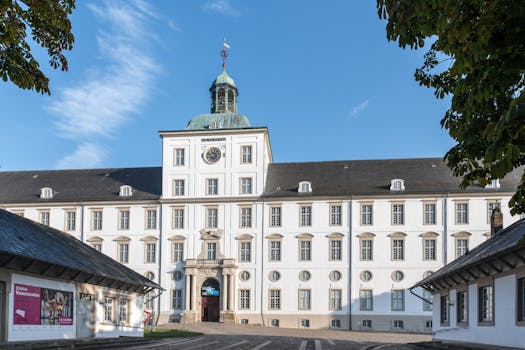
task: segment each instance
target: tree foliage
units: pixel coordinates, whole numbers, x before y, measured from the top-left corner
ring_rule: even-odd
[[[50,94],[49,80],[40,69],[40,65],[31,52],[29,38],[46,50],[50,58],[49,64],[55,69],[60,68],[65,72],[68,68],[67,58],[63,54],[63,50],[71,50],[75,38],[71,32],[71,24],[68,18],[75,6],[75,0],[0,0],[0,77],[5,81],[9,80],[22,89],[33,89],[43,94]],[[30,33],[26,33],[29,28]]]
[[[493,179],[501,178],[517,167],[523,176],[509,204],[512,208],[511,213],[525,213],[525,175],[522,167],[525,162],[525,7],[521,0],[377,0],[378,17],[387,20],[386,31],[388,41],[396,41],[401,48],[427,48],[422,66],[415,73],[415,79],[422,85],[433,89],[437,99],[451,95],[451,104],[441,121],[441,125],[447,129],[457,144],[444,155],[448,165],[456,176],[463,176],[462,187],[474,184],[487,184]]]

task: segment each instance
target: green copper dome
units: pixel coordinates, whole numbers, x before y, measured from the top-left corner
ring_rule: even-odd
[[[221,129],[244,128],[249,128],[250,124],[248,119],[246,116],[236,113],[213,113],[211,114],[202,114],[198,115],[191,120],[187,125],[185,129],[188,130],[198,130]]]
[[[216,78],[212,85],[212,87],[219,84],[228,84],[232,86],[236,87],[234,80],[226,73],[226,70],[223,70],[221,74]]]

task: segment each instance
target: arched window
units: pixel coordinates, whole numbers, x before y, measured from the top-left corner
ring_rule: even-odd
[[[298,188],[298,192],[301,193],[311,193],[312,191],[312,187],[310,182],[307,181],[303,181],[299,183]]]
[[[127,197],[132,196],[132,187],[128,185],[124,185],[120,186],[119,196],[123,197]]]
[[[52,189],[48,187],[45,187],[41,189],[40,199],[49,199],[53,198],[53,191]]]
[[[391,182],[390,190],[393,191],[403,191],[405,190],[404,181],[403,179],[392,179]]]

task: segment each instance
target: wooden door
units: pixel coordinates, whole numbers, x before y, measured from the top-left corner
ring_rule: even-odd
[[[202,296],[201,303],[201,322],[218,322],[220,317],[219,296]]]

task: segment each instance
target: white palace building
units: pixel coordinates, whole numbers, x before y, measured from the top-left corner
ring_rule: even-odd
[[[161,285],[166,290],[157,298],[150,299],[145,306],[156,314],[159,323],[217,321],[280,327],[426,332],[432,329],[432,306],[409,292],[409,287],[486,240],[490,229],[490,214],[495,207],[501,208],[505,227],[519,219],[510,215],[507,203],[518,182],[518,175],[514,173],[485,187],[473,186],[459,190],[460,179],[453,176],[441,158],[337,161],[297,163],[273,163],[268,128],[250,126],[249,119],[237,111],[238,91],[233,79],[224,70],[211,85],[211,113],[194,116],[183,130],[161,131],[163,161],[160,167],[0,172],[0,207],[68,233]],[[418,287],[414,292],[431,301],[431,294]]]

